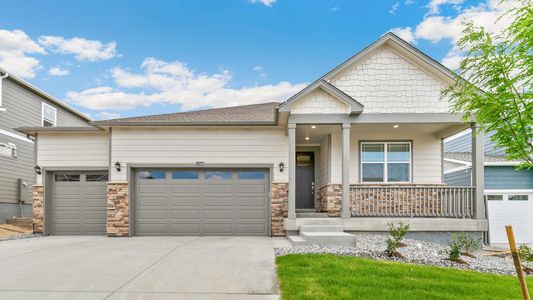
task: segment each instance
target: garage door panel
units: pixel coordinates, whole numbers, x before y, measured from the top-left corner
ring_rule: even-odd
[[[177,183],[173,182],[169,187],[169,192],[175,194],[195,194],[200,192],[201,190],[201,186],[196,183],[192,183],[188,184],[184,183],[179,180],[180,184],[178,185]]]
[[[183,209],[179,209],[181,210],[172,210],[169,217],[172,219],[200,219],[201,217],[201,211],[197,209],[191,210]]]
[[[490,243],[507,243],[507,238],[505,228],[506,225],[512,225],[517,243],[529,243],[533,242],[533,211],[532,194],[520,192],[514,192],[510,191],[509,194],[497,194],[489,193],[490,195],[499,197],[499,200],[488,200],[487,204],[489,223]],[[514,195],[528,195],[528,200],[509,200],[509,196]]]
[[[266,192],[266,188],[264,184],[246,184],[244,185],[239,185],[237,188],[237,193],[244,194],[250,193],[251,194],[263,194]]]
[[[208,180],[205,186],[204,184],[204,193],[207,194],[213,194],[218,195],[224,193],[232,193],[232,188],[233,188],[231,184],[218,184],[210,183]]]
[[[190,234],[205,235],[268,235],[268,177],[264,171],[245,172],[241,175],[240,171],[228,169],[220,170],[190,170],[179,169],[166,171],[166,180],[138,180],[136,184],[136,234],[141,235],[186,235]],[[161,226],[153,226],[154,219],[159,219]],[[151,213],[157,211],[161,213]]]

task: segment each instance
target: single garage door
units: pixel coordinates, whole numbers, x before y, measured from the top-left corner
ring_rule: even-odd
[[[136,235],[268,235],[268,170],[216,169],[186,169],[164,170],[149,169],[136,171],[135,216]]]
[[[511,192],[506,193],[486,193],[487,204],[489,223],[489,227],[490,243],[495,244],[508,243],[504,225],[512,225],[515,238],[518,243],[533,243],[533,193]]]
[[[51,234],[62,235],[102,235],[106,233],[106,206],[107,200],[106,191],[108,178],[107,171],[103,172],[85,173],[78,172],[58,173],[53,174],[53,190],[50,226],[51,224]]]

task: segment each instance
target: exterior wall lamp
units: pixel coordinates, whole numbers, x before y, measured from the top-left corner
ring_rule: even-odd
[[[285,163],[281,162],[279,164],[279,171],[282,172],[283,172],[284,168],[284,164]]]
[[[37,164],[34,168],[34,169],[36,173],[36,174],[40,175],[42,174],[42,170],[40,166],[38,165]]]
[[[115,168],[119,173],[121,170],[121,165],[119,161],[118,160],[115,164]]]

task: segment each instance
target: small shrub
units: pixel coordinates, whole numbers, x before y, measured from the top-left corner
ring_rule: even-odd
[[[390,257],[396,257],[401,256],[396,250],[398,249],[400,245],[399,244],[394,238],[390,237],[388,237],[386,241],[387,245],[387,247],[385,251],[385,254]]]
[[[457,241],[459,244],[462,252],[468,256],[473,257],[472,252],[478,248],[480,244],[481,240],[482,239],[475,239],[465,233],[461,233],[457,238]]]
[[[533,251],[529,246],[525,245],[520,245],[518,249],[518,254],[522,262],[533,262]]]
[[[398,247],[403,246],[405,246],[402,242],[405,236],[409,231],[409,224],[406,224],[402,222],[401,222],[396,226],[392,223],[388,223],[390,239],[391,238],[397,242]]]
[[[461,245],[455,235],[453,235],[451,241],[449,241],[449,249],[447,255],[448,253],[448,260],[457,262],[461,261],[460,257],[461,253]]]

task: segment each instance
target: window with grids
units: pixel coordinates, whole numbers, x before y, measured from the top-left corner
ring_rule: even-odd
[[[363,142],[361,145],[361,182],[376,182],[380,183],[395,182],[411,182],[411,142]]]
[[[57,120],[57,110],[53,107],[43,102],[42,105],[42,125],[43,127],[47,127],[56,126]]]

